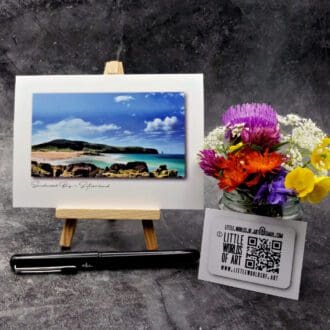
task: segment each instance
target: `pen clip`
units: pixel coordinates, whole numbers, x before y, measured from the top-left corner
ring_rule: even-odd
[[[62,266],[40,267],[16,267],[16,265],[14,265],[13,269],[16,274],[33,274],[52,273],[56,273],[73,274],[77,273],[78,270],[76,266],[72,265]]]

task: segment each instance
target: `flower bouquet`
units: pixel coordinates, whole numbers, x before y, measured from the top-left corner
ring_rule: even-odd
[[[231,106],[222,116],[222,125],[210,132],[204,141],[204,150],[199,152],[200,166],[206,175],[213,177],[218,180],[218,186],[223,192],[219,208],[248,213],[252,213],[289,219],[297,219],[301,217],[300,201],[305,202],[318,203],[327,196],[330,191],[330,178],[328,174],[330,167],[330,138],[310,119],[303,118],[293,114],[281,116],[269,105],[256,103]]]

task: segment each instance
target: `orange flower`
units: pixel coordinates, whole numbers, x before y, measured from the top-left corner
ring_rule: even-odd
[[[235,189],[246,180],[247,175],[242,171],[237,170],[233,168],[234,169],[228,169],[223,171],[222,176],[219,180],[218,186],[219,184],[220,189],[222,189],[229,192]]]
[[[252,150],[245,155],[246,167],[247,171],[251,174],[256,173],[260,174],[264,176],[265,174],[273,171],[279,169],[280,165],[285,161],[285,157],[281,154],[274,152],[269,153],[267,149],[264,154],[259,153],[259,152]]]
[[[235,153],[229,153],[227,159],[221,157],[218,165],[222,172],[218,184],[220,188],[229,192],[237,188],[239,185],[244,184],[249,187],[254,186],[259,183],[260,177],[268,173],[279,169],[281,164],[286,158],[282,155],[275,152],[269,153],[268,150],[263,154],[247,147]]]
[[[222,157],[221,161],[219,162],[219,166],[222,170],[222,174],[220,178],[218,184],[220,188],[229,192],[235,189],[244,182],[248,175],[248,174],[245,168],[245,164],[243,159],[244,155],[243,150],[242,152],[232,153],[228,154],[228,158],[226,159]]]

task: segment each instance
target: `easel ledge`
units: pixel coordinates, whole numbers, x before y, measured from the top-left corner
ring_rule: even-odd
[[[126,210],[120,209],[73,209],[57,208],[55,212],[56,218],[68,218],[91,219],[102,219],[133,220],[141,220],[145,219],[154,220],[160,220],[160,210],[130,210],[124,209]]]
[[[66,249],[70,248],[71,246],[77,223],[77,219],[113,220],[138,220],[142,221],[145,242],[147,250],[157,250],[158,248],[157,238],[153,224],[153,220],[160,220],[160,210],[158,209],[139,210],[121,209],[78,209],[56,208],[55,213],[56,218],[65,220],[60,239],[60,243],[61,248]],[[105,64],[104,74],[124,74],[124,70],[122,62],[116,61],[110,61]]]

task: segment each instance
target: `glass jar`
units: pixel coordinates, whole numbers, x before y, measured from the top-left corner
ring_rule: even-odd
[[[280,218],[284,220],[301,220],[302,216],[302,211],[300,203],[298,198],[289,196],[286,202],[282,205],[257,204],[253,203],[254,196],[247,190],[238,190],[238,189],[231,192],[224,191],[220,199],[219,204],[219,209],[224,210],[228,210],[236,212],[252,214],[274,217]]]

